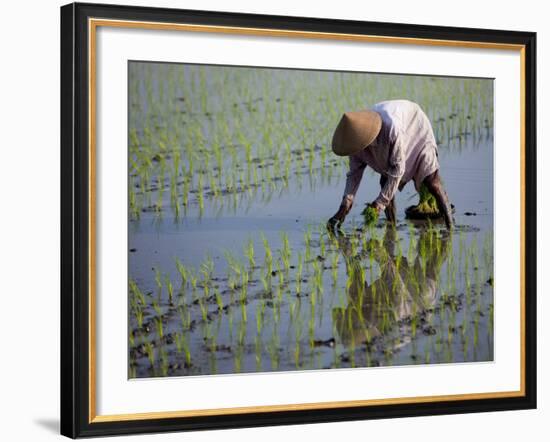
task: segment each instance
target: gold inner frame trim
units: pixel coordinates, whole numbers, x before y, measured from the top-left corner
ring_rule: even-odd
[[[319,410],[323,409],[423,403],[432,402],[508,398],[525,396],[525,312],[525,167],[525,46],[520,44],[508,44],[500,43],[367,35],[240,27],[102,19],[89,18],[88,23],[88,35],[89,139],[89,288],[89,402],[88,419],[90,423],[210,416],[289,411]],[[428,396],[291,404],[236,407],[230,408],[202,409],[103,415],[96,415],[96,285],[95,281],[96,269],[96,38],[97,30],[100,26],[107,27],[178,31],[260,36],[317,39],[394,44],[402,44],[518,51],[520,56],[520,192],[521,223],[520,230],[520,386],[519,391],[507,391]]]

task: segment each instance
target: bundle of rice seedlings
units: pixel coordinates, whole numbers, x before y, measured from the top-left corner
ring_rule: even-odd
[[[367,227],[371,227],[375,225],[377,223],[379,215],[377,210],[371,206],[367,206],[363,211],[362,214],[364,217],[365,224]]]

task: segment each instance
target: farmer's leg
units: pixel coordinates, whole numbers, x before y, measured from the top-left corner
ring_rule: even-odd
[[[396,216],[395,197],[390,201],[390,202],[385,209],[386,220],[391,223],[395,224],[396,220]],[[386,182],[387,178],[383,175],[381,175],[380,180],[380,184],[381,188],[383,188]]]
[[[438,206],[439,212],[443,214],[447,228],[450,229],[453,227],[452,211],[451,206],[449,202],[447,194],[444,188],[438,171],[436,170],[435,172],[425,178],[423,182],[426,186],[430,192],[435,198]]]

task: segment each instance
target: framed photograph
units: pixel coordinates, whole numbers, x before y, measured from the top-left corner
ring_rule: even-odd
[[[61,434],[71,437],[226,428],[536,408],[536,208],[535,71],[536,37],[535,33],[91,4],[72,4],[61,7]]]

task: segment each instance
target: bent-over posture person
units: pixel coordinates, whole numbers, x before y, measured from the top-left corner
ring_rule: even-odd
[[[417,192],[423,183],[436,200],[439,211],[443,216],[448,229],[452,229],[453,223],[450,204],[439,175],[439,166],[436,140],[429,120],[418,104],[405,100],[391,100],[377,103],[369,110],[344,113],[333,135],[332,146],[334,153],[340,156],[349,156],[349,166],[344,195],[339,210],[328,222],[328,226],[331,230],[340,226],[351,209],[365,169],[367,165],[380,174],[381,191],[376,199],[368,205],[380,212],[384,210],[388,221],[394,223],[396,219],[395,208],[395,194],[398,188],[400,192],[407,182],[413,179]]]

